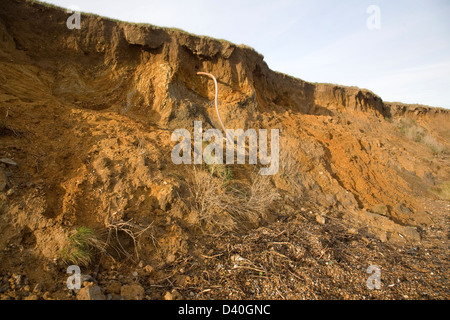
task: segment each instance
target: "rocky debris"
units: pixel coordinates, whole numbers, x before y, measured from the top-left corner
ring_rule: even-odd
[[[143,269],[146,274],[149,275],[153,273],[154,272],[154,268],[152,266],[148,265],[146,265]]]
[[[449,180],[446,154],[437,160],[427,146],[403,136],[382,100],[368,91],[340,86],[314,84],[269,70],[261,55],[253,50],[222,41],[162,28],[138,26],[85,15],[86,32],[68,32],[54,25],[57,9],[28,1],[1,0],[0,41],[7,40],[13,62],[0,65],[0,117],[9,108],[17,135],[0,134],[1,167],[7,175],[20,163],[21,173],[7,178],[12,186],[5,185],[0,193],[0,244],[0,270],[24,270],[35,267],[33,278],[47,277],[41,290],[29,293],[23,281],[8,274],[0,286],[0,296],[11,299],[23,298],[25,292],[43,299],[58,298],[58,292],[66,298],[67,290],[54,279],[62,275],[59,266],[47,268],[40,258],[55,258],[70,229],[75,225],[98,226],[103,222],[128,221],[140,226],[154,224],[135,246],[130,229],[120,230],[117,239],[131,255],[137,249],[144,262],[138,268],[119,257],[120,271],[111,269],[111,278],[102,278],[103,269],[96,276],[108,299],[145,299],[142,288],[150,298],[177,298],[177,291],[168,291],[166,284],[177,287],[183,295],[199,298],[349,298],[336,288],[344,289],[357,298],[366,297],[364,264],[373,258],[375,263],[396,267],[392,274],[410,277],[408,297],[417,297],[415,288],[431,288],[427,294],[437,297],[433,289],[448,297],[447,281],[443,275],[438,282],[410,269],[418,265],[430,271],[448,275],[445,224],[436,219],[445,211],[438,200],[433,217],[436,229],[419,229],[418,215],[429,198],[428,191],[436,182]],[[210,80],[196,76],[197,71],[213,72],[218,78],[220,103],[226,126],[232,128],[281,128],[287,143],[281,145],[292,158],[290,171],[285,157],[280,157],[280,174],[275,184],[290,206],[280,200],[271,210],[275,214],[262,218],[249,230],[241,228],[231,237],[217,238],[213,228],[205,230],[204,223],[211,221],[211,210],[202,205],[202,214],[195,204],[201,203],[190,190],[189,174],[192,167],[176,166],[169,160],[171,128],[191,128],[194,118],[212,127],[217,124],[212,112],[213,85]],[[428,132],[448,146],[448,113],[424,109],[398,112],[415,118]],[[251,173],[248,166],[230,166],[234,178],[220,192],[225,195],[237,187],[250,187]],[[428,246],[429,250],[412,254],[396,252],[396,246]],[[36,17],[36,5],[39,9],[40,28],[29,28],[28,17]],[[101,296],[95,288],[84,288],[80,296]],[[371,292],[371,297],[394,297],[390,291],[377,295]],[[292,229],[290,220],[299,209],[298,221]],[[363,213],[380,204],[387,210]],[[137,278],[144,286],[129,287]],[[213,208],[221,217],[224,209],[220,206]],[[360,270],[361,281],[354,283]],[[56,67],[48,73],[47,64]],[[414,284],[411,275],[421,280]],[[321,286],[328,279],[329,287]],[[19,138],[22,131],[27,139]]]
[[[170,185],[164,185],[155,197],[157,198],[160,208],[165,211],[169,209],[170,209],[171,205],[173,202],[176,196],[176,190],[174,186]]]
[[[105,300],[106,298],[102,290],[98,285],[93,285],[95,284],[91,283],[90,284],[86,286],[79,290],[77,294],[77,300]]]
[[[120,293],[122,297],[123,300],[141,300],[144,298],[145,292],[144,288],[140,285],[136,283],[129,285],[123,285],[121,288]]]
[[[171,292],[167,291],[164,296],[164,300],[182,300],[183,298],[181,294],[175,289],[174,288]]]
[[[416,215],[418,215],[416,212],[416,214],[409,208],[402,203],[400,203],[395,206],[395,210],[393,210],[392,215],[393,218],[403,223],[404,224],[409,224],[414,223],[414,218],[418,219],[417,218]]]
[[[121,291],[121,284],[119,281],[113,280],[112,280],[104,287],[106,292],[119,295]]]

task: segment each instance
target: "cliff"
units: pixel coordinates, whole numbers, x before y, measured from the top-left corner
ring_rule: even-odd
[[[114,269],[129,275],[137,267],[140,286],[152,291],[148,298],[164,298],[167,290],[178,287],[184,297],[205,298],[269,298],[273,288],[282,285],[289,298],[347,297],[333,285],[349,286],[349,297],[359,298],[367,293],[357,285],[342,282],[350,276],[365,282],[366,273],[350,266],[362,264],[355,257],[371,260],[374,249],[384,254],[379,263],[387,268],[401,258],[405,267],[392,273],[393,279],[412,272],[407,266],[419,264],[424,271],[418,275],[426,284],[447,281],[445,234],[448,205],[450,110],[424,106],[385,102],[369,90],[332,84],[312,83],[270,70],[261,54],[248,47],[172,29],[123,22],[81,13],[81,29],[67,29],[66,22],[70,15],[65,10],[32,1],[2,0],[0,4],[0,235],[1,279],[9,279],[13,272],[23,272],[33,283],[43,278],[51,294],[61,298],[66,293],[53,283],[63,278],[66,262],[74,260],[72,236],[84,227],[96,230],[96,250],[86,263],[87,272],[93,273],[94,263],[100,267],[98,279],[106,292],[119,296],[121,292],[106,286],[113,278]],[[172,131],[178,128],[192,130],[194,121],[202,121],[203,129],[220,128],[214,109],[214,84],[208,78],[195,75],[199,71],[213,73],[219,82],[219,108],[226,127],[232,129],[280,129],[280,167],[277,174],[266,179],[254,175],[255,168],[250,165],[198,166],[177,166],[171,161]],[[268,277],[261,285],[268,290],[260,295],[236,288],[252,277],[251,268]],[[224,286],[222,272],[229,272],[229,290],[214,290],[190,297],[190,287]],[[417,286],[408,291],[398,287],[388,294],[372,292],[375,298],[392,298],[418,294]],[[245,271],[235,267],[237,253],[253,261]],[[317,270],[323,273],[323,285],[318,289],[309,281]],[[289,288],[287,270],[295,270],[296,288],[304,288],[302,292]],[[421,248],[417,259],[405,253],[410,247]],[[440,267],[439,280],[429,279],[429,271]],[[436,298],[436,292],[431,286],[419,289]],[[10,287],[8,296],[28,296]],[[426,248],[434,251],[435,261],[423,252]],[[177,286],[166,283],[171,277],[176,277]],[[47,274],[34,266],[46,266]],[[333,270],[328,273],[324,258]],[[126,276],[122,286],[133,280]],[[273,249],[282,254],[273,258]]]

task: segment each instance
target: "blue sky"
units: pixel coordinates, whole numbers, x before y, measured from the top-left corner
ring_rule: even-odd
[[[237,44],[247,44],[263,54],[270,68],[312,82],[323,82],[357,86],[371,90],[386,101],[399,101],[407,103],[418,103],[441,107],[450,108],[450,0],[398,0],[394,1],[358,0],[280,0],[276,1],[258,0],[230,0],[226,1],[210,0],[126,0],[44,0],[62,7],[78,6],[83,11],[131,22],[143,22],[165,27],[176,27],[192,33],[225,39]],[[367,20],[374,14],[366,11],[370,5],[376,5],[380,10],[380,28],[372,30],[367,27]]]

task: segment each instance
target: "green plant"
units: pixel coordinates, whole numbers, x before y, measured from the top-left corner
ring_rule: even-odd
[[[402,134],[406,136],[407,138],[412,140],[418,143],[421,143],[428,147],[433,154],[436,155],[441,154],[448,151],[442,144],[437,141],[435,137],[428,133],[426,129],[420,126],[413,120],[405,120],[401,119],[398,123],[398,128]]]
[[[225,165],[221,164],[213,164],[211,165],[207,165],[207,167],[210,173],[215,176],[221,179],[224,185],[228,185],[233,179],[233,173],[231,169]]]
[[[93,249],[97,247],[99,242],[95,235],[94,230],[90,228],[82,226],[77,229],[73,234],[68,237],[68,243],[61,251],[61,255],[64,262],[68,264],[74,264],[82,266],[88,266],[92,261],[92,257]]]

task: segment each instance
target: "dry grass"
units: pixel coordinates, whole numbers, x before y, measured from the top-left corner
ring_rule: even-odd
[[[428,134],[423,137],[423,143],[428,146],[432,153],[436,155],[444,153],[447,151],[445,147],[441,144],[432,136]]]
[[[266,219],[273,204],[278,197],[278,195],[271,185],[270,178],[253,173],[251,184],[230,186],[230,181],[215,176],[209,172],[194,166],[189,182],[189,187],[192,197],[191,205],[197,214],[200,221],[208,226],[213,227],[230,230],[250,226],[254,227],[258,225]]]
[[[416,142],[421,143],[427,146],[434,155],[438,155],[443,153],[447,151],[445,147],[440,143],[436,139],[436,138],[429,134],[426,129],[417,124],[414,120],[409,120],[399,119],[397,126],[402,134],[404,134],[407,138]]]
[[[435,187],[432,187],[431,190],[432,192],[441,198],[445,200],[450,200],[450,181],[447,181]]]

